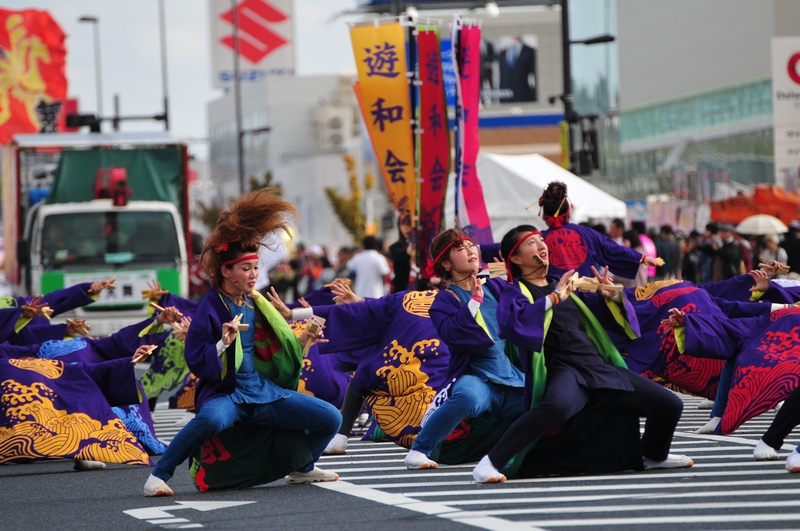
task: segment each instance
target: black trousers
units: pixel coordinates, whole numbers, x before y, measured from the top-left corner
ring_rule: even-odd
[[[783,405],[777,413],[772,423],[762,438],[765,443],[776,450],[780,450],[783,444],[784,440],[800,422],[800,388],[796,388],[786,399]]]
[[[341,410],[342,418],[342,422],[338,433],[349,437],[353,428],[353,426],[361,411],[364,402],[364,398],[356,394],[352,387],[352,383],[349,383],[346,390]]]
[[[579,385],[574,374],[568,370],[554,371],[548,374],[547,387],[542,402],[528,411],[511,426],[488,454],[490,460],[497,470],[502,470],[514,455],[587,407],[631,413],[646,418],[645,431],[642,437],[642,451],[644,457],[659,461],[666,459],[671,445],[673,435],[683,409],[683,402],[671,392],[654,382],[630,371],[620,369],[621,374],[632,384],[634,391],[600,390],[587,390]]]

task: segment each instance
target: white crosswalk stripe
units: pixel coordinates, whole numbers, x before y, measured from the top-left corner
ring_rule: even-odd
[[[322,456],[320,466],[340,473],[340,482],[317,485],[324,488],[486,529],[505,531],[520,529],[578,529],[597,528],[685,530],[716,528],[737,529],[795,529],[800,518],[800,477],[785,471],[785,459],[798,443],[798,434],[793,434],[785,443],[777,461],[756,462],[752,456],[753,448],[773,419],[776,412],[771,411],[751,420],[730,436],[693,433],[709,419],[709,410],[697,410],[699,398],[680,395],[685,403],[684,413],[674,438],[672,452],[688,454],[695,462],[693,468],[565,477],[530,478],[510,481],[501,485],[476,485],[470,476],[474,463],[441,467],[435,470],[406,470],[402,461],[407,451],[391,443],[362,442],[359,437],[350,437],[346,456]],[[159,404],[154,413],[157,434],[163,441],[170,441],[179,430],[174,423],[183,416],[183,411],[163,409],[166,404]]]

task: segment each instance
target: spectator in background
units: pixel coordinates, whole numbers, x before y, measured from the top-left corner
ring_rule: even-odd
[[[617,244],[623,245],[623,234],[625,231],[625,224],[623,220],[619,218],[614,218],[611,222],[609,229],[609,237],[614,240]]]
[[[786,252],[788,261],[787,264],[790,268],[790,275],[788,276],[800,275],[800,221],[796,220],[792,220],[788,225],[789,231],[784,238],[783,247]]]
[[[642,221],[634,221],[632,224],[632,229],[638,233],[639,241],[641,242],[641,246],[645,255],[654,259],[658,256],[656,247],[654,241],[646,233],[646,224]],[[646,271],[648,282],[656,277],[656,266],[647,266]]]
[[[354,290],[355,294],[361,297],[379,298],[385,295],[384,284],[384,277],[390,273],[389,265],[386,259],[378,250],[381,246],[380,240],[372,236],[366,236],[363,241],[364,250],[357,254],[348,262],[348,266],[355,275]]]
[[[760,258],[760,262],[764,263],[768,263],[773,260],[779,261],[783,264],[787,264],[787,252],[779,244],[779,239],[777,235],[772,234],[766,236],[765,240],[766,244],[766,248],[762,252]],[[785,278],[785,275],[777,274],[776,273],[775,278]]]
[[[389,247],[389,255],[392,263],[394,274],[391,286],[391,293],[397,293],[401,291],[405,291],[409,289],[409,281],[411,269],[411,256],[408,251],[409,242],[403,233],[401,228],[398,225],[398,240]]]
[[[353,278],[353,275],[348,266],[349,260],[354,256],[357,251],[357,249],[351,246],[340,247],[337,254],[337,261],[336,278]]]
[[[753,254],[751,245],[749,241],[741,234],[737,232],[734,232],[734,238],[739,246],[741,252],[745,271],[749,271],[754,269],[753,265]]]
[[[664,261],[664,266],[657,266],[656,280],[669,279],[676,279],[680,278],[679,270],[681,263],[681,252],[680,245],[675,237],[671,226],[667,225],[663,225],[660,229],[658,237],[656,241],[657,253]]]
[[[621,277],[617,277],[615,280],[621,283],[626,287],[632,287],[643,286],[648,282],[647,275],[647,265],[641,264],[639,268],[635,279],[625,279]],[[642,247],[639,235],[634,229],[623,233],[623,245],[636,251],[644,254],[644,248]]]
[[[605,236],[608,236],[606,228],[604,224],[600,223],[596,224],[592,227],[596,232],[597,232]]]
[[[683,256],[681,268],[681,278],[696,284],[699,283],[697,264],[699,258],[698,241],[701,235],[696,231],[693,230],[687,238],[682,241],[682,250]]]
[[[744,267],[742,253],[739,245],[734,238],[735,228],[730,224],[724,223],[719,225],[718,230],[718,236],[722,244],[720,247],[715,241],[713,245],[717,246],[715,253],[713,281],[727,280],[745,272]]]
[[[714,222],[709,222],[706,226],[703,234],[700,239],[699,246],[699,255],[697,263],[698,273],[700,283],[707,283],[712,282],[714,266],[714,261],[716,250],[723,246],[717,235],[718,229],[718,225]]]

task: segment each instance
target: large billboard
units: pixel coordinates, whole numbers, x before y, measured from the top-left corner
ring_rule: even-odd
[[[774,167],[776,184],[792,190],[800,187],[797,179],[800,166],[800,37],[774,37],[772,41],[772,68]]]
[[[234,79],[234,22],[238,17],[238,29],[240,37],[239,52],[240,57],[239,76],[242,82],[258,81],[269,75],[293,75],[295,71],[293,17],[293,0],[209,0],[210,9],[212,72],[214,88],[222,88],[231,86]]]

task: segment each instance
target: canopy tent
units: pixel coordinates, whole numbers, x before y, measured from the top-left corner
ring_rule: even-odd
[[[571,221],[577,223],[593,219],[625,218],[627,213],[626,204],[542,156],[537,154],[515,156],[480,153],[477,163],[478,175],[482,185],[486,204],[491,221],[494,240],[498,243],[507,231],[520,224],[527,223],[542,229],[547,228],[539,214],[537,201],[549,182],[557,180],[565,183],[573,206]],[[453,179],[450,179],[445,208],[445,219],[448,226],[454,226],[455,207]],[[532,205],[529,210],[524,207]]]

